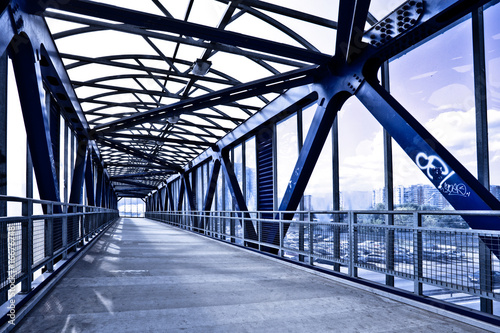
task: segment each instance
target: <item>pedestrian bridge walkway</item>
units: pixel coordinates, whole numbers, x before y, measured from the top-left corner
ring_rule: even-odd
[[[233,246],[147,219],[122,219],[112,226],[58,284],[14,329],[19,332],[272,332],[411,332],[484,332],[484,328],[474,327],[443,315],[436,310],[430,311],[402,303],[395,299],[354,287],[333,278]]]

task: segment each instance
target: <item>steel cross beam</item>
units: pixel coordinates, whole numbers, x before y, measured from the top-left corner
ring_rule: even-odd
[[[95,194],[94,181],[95,183],[94,172],[92,154],[90,150],[87,153],[86,169],[85,174],[85,183],[86,187],[87,201],[90,206],[95,206]]]
[[[244,215],[245,219],[249,219],[242,226],[244,229],[246,238],[257,241],[258,237],[254,227],[250,219],[246,202],[240,187],[232,164],[229,157],[229,151],[226,149],[221,152],[219,159],[227,182],[228,188],[232,198],[236,205],[239,211],[245,212]],[[253,248],[258,248],[257,244],[251,243],[247,245]]]
[[[373,81],[365,81],[360,87],[356,95],[370,112],[400,146],[417,166],[455,209],[464,210],[500,210],[500,202],[450,153],[396,100],[382,87]],[[500,229],[500,218],[485,216],[462,216],[473,229],[496,230]]]
[[[96,206],[101,207],[103,207],[102,203],[103,191],[103,178],[105,177],[103,171],[104,170],[100,167],[98,167],[97,174],[96,194]]]
[[[79,146],[84,148],[77,151],[76,159],[73,173],[73,177],[71,185],[71,190],[70,194],[69,203],[78,204],[83,204],[83,189],[85,177],[85,171],[87,163],[87,150],[88,142],[85,140],[81,142],[80,141]]]
[[[157,142],[169,143],[173,143],[187,145],[193,145],[201,147],[210,147],[214,145],[213,143],[184,139],[178,139],[166,137],[162,137],[150,135],[133,134],[115,133],[107,133],[102,135],[103,137],[122,138],[128,139],[147,140]]]
[[[256,0],[243,0],[238,7],[244,5],[255,8],[261,9],[278,14],[283,15],[318,25],[333,29],[337,29],[337,22],[303,12],[280,6],[270,3],[264,1]],[[232,0],[216,0],[220,2],[227,3],[233,2]]]
[[[122,174],[110,177],[110,180],[114,180],[117,181],[121,179],[136,178],[143,178],[146,176],[154,176],[170,174],[172,173],[168,171],[148,171],[150,172],[145,172],[129,174]]]
[[[337,33],[335,55],[333,60],[337,63],[341,65],[349,61],[352,54],[360,51],[361,38],[363,37],[364,29],[367,19],[370,0],[359,0],[355,1],[349,0],[340,0],[338,29]]]
[[[124,179],[120,179],[118,180],[114,180],[115,182],[120,183],[136,186],[138,188],[140,188],[152,190],[157,189],[157,186],[149,185],[142,183],[130,180]],[[120,186],[120,184],[115,184],[116,186]]]
[[[148,155],[148,154],[142,152],[141,150],[127,146],[123,144],[107,138],[98,138],[97,141],[103,145],[113,148],[120,151],[140,158],[160,165],[166,167],[173,169],[171,170],[181,171],[181,168],[171,164],[157,157]]]
[[[316,66],[296,70],[282,74],[258,80],[226,89],[181,101],[170,105],[135,114],[126,118],[99,125],[94,128],[96,134],[112,132],[128,128],[140,124],[157,121],[164,118],[215,106],[221,104],[235,101],[278,90],[290,88],[307,84],[314,81],[314,74],[316,70]]]
[[[221,166],[221,163],[219,159],[215,159],[213,165],[212,170],[208,184],[208,188],[206,192],[204,203],[204,211],[210,211],[213,203],[214,195],[216,193],[217,189],[217,183]]]
[[[330,57],[322,53],[314,52],[301,48],[233,32],[221,30],[203,25],[187,22],[170,18],[117,7],[84,0],[75,0],[65,3],[57,3],[56,9],[103,19],[129,24],[151,30],[162,31],[204,39],[212,42],[235,46],[294,59],[305,61],[311,63],[321,64],[326,62]]]
[[[34,47],[29,39],[23,36],[17,36],[11,44],[11,48],[9,53],[12,60],[26,130],[27,138],[33,162],[33,166],[38,184],[41,200],[60,201],[59,186],[59,181],[57,176],[49,124],[49,113],[46,108],[45,95],[40,66],[40,62],[36,59],[35,54],[36,47]],[[56,213],[60,211],[60,207],[56,206]]]

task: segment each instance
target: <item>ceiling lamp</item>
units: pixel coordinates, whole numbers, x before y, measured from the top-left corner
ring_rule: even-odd
[[[198,59],[193,63],[192,73],[197,76],[205,76],[208,72],[209,71],[212,64],[212,62],[207,60],[199,59]]]

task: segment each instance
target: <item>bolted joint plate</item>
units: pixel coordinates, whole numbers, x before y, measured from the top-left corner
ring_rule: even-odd
[[[424,12],[424,8],[425,4],[423,0],[409,0],[402,4],[387,16],[372,27],[364,34],[363,41],[376,47],[380,46],[393,39],[415,26],[421,18]]]
[[[354,95],[360,86],[364,79],[361,74],[354,73],[352,76],[347,77],[346,81],[347,89],[345,89]]]

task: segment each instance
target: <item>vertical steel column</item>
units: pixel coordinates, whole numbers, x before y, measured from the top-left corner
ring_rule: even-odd
[[[308,230],[309,236],[308,234],[309,248],[309,265],[313,266],[314,262],[314,256],[313,258],[314,250],[314,237],[313,239],[314,231],[314,226],[311,211],[307,211],[308,218],[307,216],[308,226]]]
[[[384,207],[390,211],[394,210],[393,187],[394,189],[393,180],[393,167],[392,144],[392,139],[389,133],[384,128],[383,133],[384,161],[384,178],[385,190],[384,197],[386,206]],[[386,229],[385,235],[386,243],[386,269],[390,271],[394,271],[394,246],[395,238],[394,240],[395,233],[394,229]],[[383,62],[381,69],[382,86],[389,92],[390,90],[389,62]],[[386,275],[386,285],[394,286],[394,275]],[[394,215],[388,214],[386,217],[386,221],[387,225],[394,225]]]
[[[87,202],[89,206],[95,206],[95,197],[94,178],[93,157],[92,148],[89,148],[87,152],[86,166],[85,173],[85,182],[87,198]]]
[[[103,187],[103,182],[104,172],[102,167],[98,165],[97,174],[96,194],[96,206],[99,207],[103,207],[102,201]]]
[[[33,221],[32,217],[33,213],[33,203],[31,199],[33,198],[33,165],[29,148],[27,145],[26,152],[26,197],[29,200],[22,202],[22,215],[28,217],[27,221],[22,223],[22,272],[26,274],[27,278],[21,283],[21,293],[28,293],[31,289],[31,285],[33,278],[32,270],[33,258]]]
[[[0,57],[0,195],[7,195],[7,100],[8,78],[8,61],[7,54],[5,51]],[[3,223],[0,226],[0,254],[1,258],[7,258],[8,242],[7,224]],[[7,279],[8,273],[8,261],[3,259],[0,263],[0,277],[3,279]],[[1,199],[0,204],[0,216],[7,216],[7,202]],[[0,295],[0,303],[3,303],[7,300],[8,288],[6,288]]]
[[[299,109],[297,112],[297,145],[298,153],[299,155],[303,146],[303,110]],[[304,220],[304,214],[299,214],[299,220],[298,227],[299,231],[298,240],[299,242],[298,247],[299,251],[304,251],[305,245],[304,247],[305,237],[305,224],[299,223]],[[304,212],[304,198],[302,197],[299,204],[299,210]],[[303,254],[299,254],[298,259],[301,263],[305,260],[305,256]]]
[[[68,152],[69,146],[68,138],[69,130],[68,125],[69,124],[65,123],[64,130],[64,144],[63,161],[64,169],[63,178],[64,196],[63,201],[64,203],[68,203],[69,198],[68,177],[68,166],[69,150]]]
[[[32,158],[40,195],[41,199],[53,201],[60,201],[57,173],[49,123],[49,116],[50,110],[47,110],[44,97],[45,95],[41,73],[39,60],[35,56],[35,51],[28,39],[24,37],[18,36],[16,42],[17,48],[10,53],[15,74],[18,91],[26,129],[28,143],[31,149]],[[57,213],[60,207],[55,207]]]
[[[339,144],[338,121],[338,117],[336,117],[333,123],[332,128],[332,178],[333,182],[332,186],[333,202],[333,207],[332,207],[334,211],[341,209],[340,204],[340,188],[339,161]],[[334,241],[334,258],[340,258],[341,254],[341,230],[339,226],[334,225],[334,235],[333,233]],[[334,262],[333,267],[334,271],[340,272],[340,264]],[[337,218],[337,222],[334,214],[333,219],[333,223],[338,222],[344,222],[340,214]]]
[[[478,180],[485,188],[490,189],[489,164],[488,135],[487,106],[487,87],[486,70],[484,24],[483,9],[482,7],[472,11],[473,52],[474,72],[475,104],[476,116],[476,133]],[[491,278],[492,270],[492,256],[491,252],[482,239],[479,239],[480,273],[480,282],[481,290],[485,290],[489,291],[493,290],[493,282]],[[480,298],[480,307],[481,311],[492,314],[493,312],[493,300],[485,298]]]

